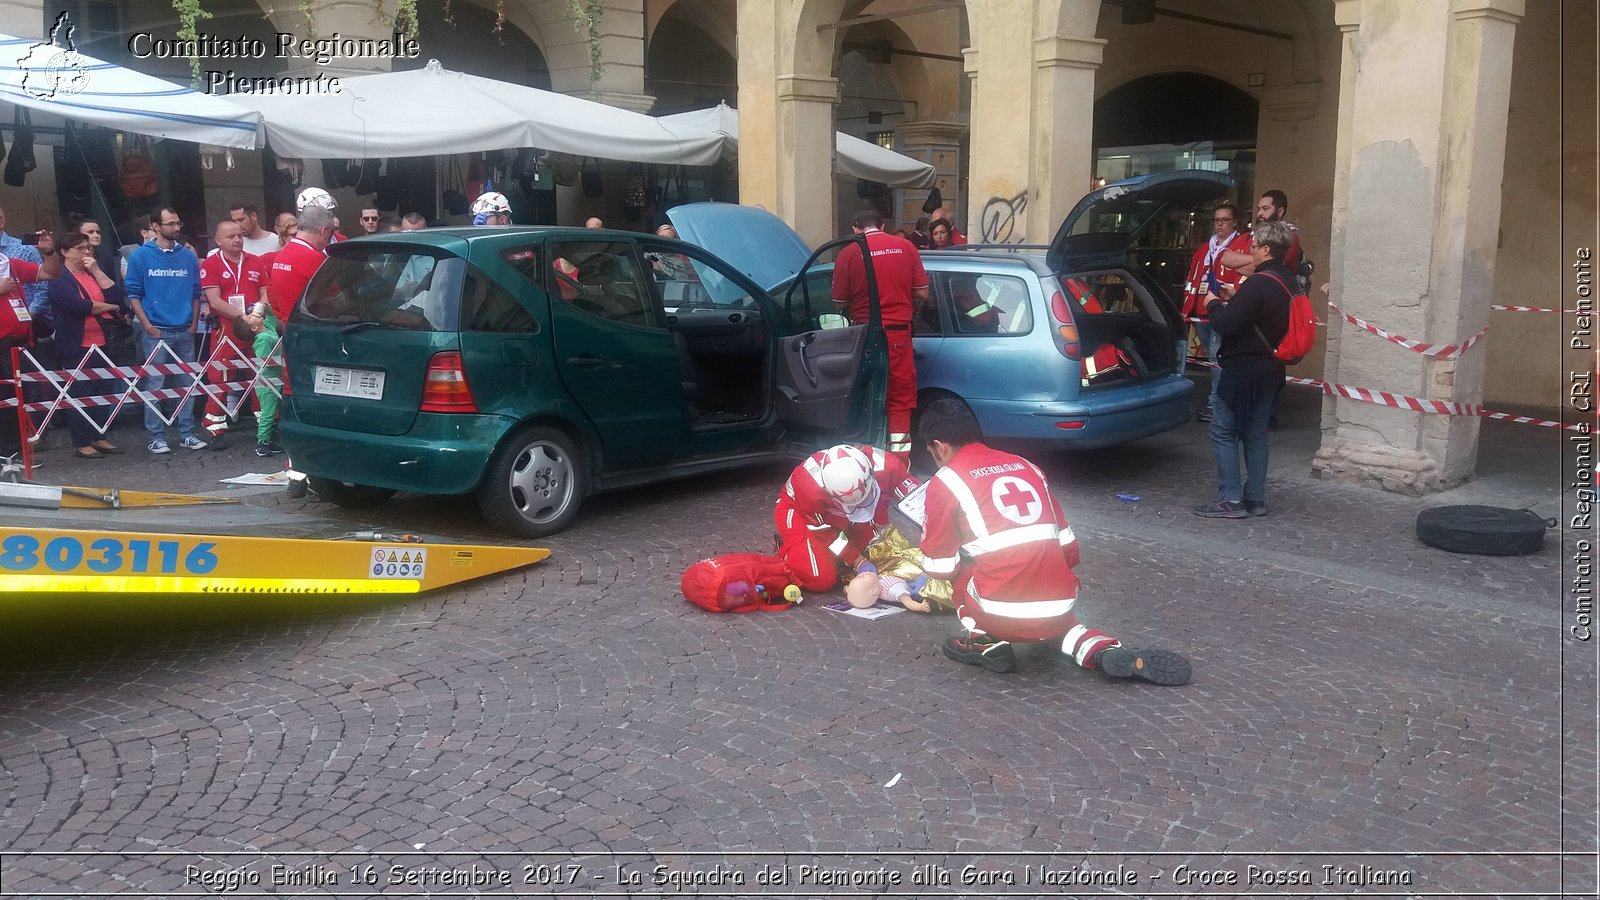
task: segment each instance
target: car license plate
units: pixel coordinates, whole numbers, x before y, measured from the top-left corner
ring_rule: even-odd
[[[385,372],[379,371],[316,366],[315,371],[314,393],[318,394],[367,399],[382,399],[385,379]]]

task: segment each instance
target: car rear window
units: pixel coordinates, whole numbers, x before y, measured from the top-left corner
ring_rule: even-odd
[[[344,325],[365,323],[394,328],[423,331],[452,331],[457,330],[462,282],[466,268],[464,260],[445,255],[436,256],[410,249],[378,249],[342,250],[330,255],[309,284],[299,313],[305,320]]]

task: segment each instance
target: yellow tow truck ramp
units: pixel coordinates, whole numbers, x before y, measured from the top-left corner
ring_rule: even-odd
[[[324,540],[29,528],[0,526],[0,593],[281,594],[405,594],[436,589],[534,564],[550,556],[545,548],[408,542],[397,540]]]

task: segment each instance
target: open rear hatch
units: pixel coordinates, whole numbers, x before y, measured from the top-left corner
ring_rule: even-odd
[[[1223,174],[1201,171],[1176,171],[1137,177],[1110,184],[1085,196],[1065,218],[1050,245],[1045,261],[1064,289],[1077,328],[1085,360],[1084,372],[1089,388],[1164,377],[1180,371],[1184,362],[1182,349],[1187,330],[1178,308],[1138,261],[1138,252],[1154,230],[1176,228],[1188,232],[1187,212],[1219,200],[1233,190],[1235,181]]]

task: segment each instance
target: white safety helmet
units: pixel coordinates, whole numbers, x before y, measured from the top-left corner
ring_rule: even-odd
[[[510,214],[511,208],[506,197],[502,193],[490,191],[482,194],[474,201],[470,208],[471,214]]]
[[[821,470],[821,482],[826,492],[847,512],[856,510],[868,505],[870,500],[875,507],[876,494],[871,462],[862,452],[853,447],[839,446],[826,451],[828,457]]]
[[[336,209],[335,201],[326,190],[316,187],[307,187],[300,192],[296,199],[296,205],[297,211],[303,211],[309,207],[315,207],[331,211]]]

